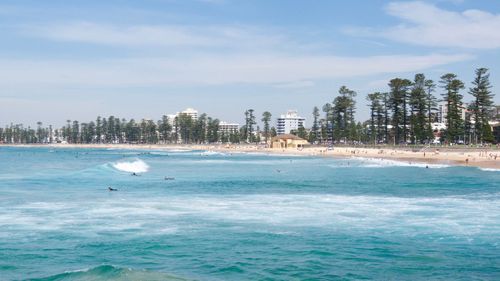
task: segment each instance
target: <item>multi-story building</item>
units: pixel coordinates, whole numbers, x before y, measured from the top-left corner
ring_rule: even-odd
[[[278,135],[289,134],[292,130],[297,130],[301,127],[305,127],[305,118],[299,116],[296,110],[288,110],[286,114],[280,116],[277,120],[277,122],[276,131]]]
[[[227,135],[238,131],[240,126],[238,123],[229,123],[222,121],[219,124],[219,132]]]
[[[446,102],[443,102],[438,105],[437,120],[438,123],[446,123],[447,113],[448,115],[448,110]],[[464,106],[460,107],[460,113],[459,113],[463,121],[464,119],[465,121],[467,111],[466,106],[465,104]]]
[[[175,122],[175,118],[177,117],[177,114],[168,114],[166,115],[167,117],[168,123],[172,126],[174,126]]]
[[[181,113],[177,113],[177,116],[181,114],[184,114],[190,116],[193,120],[197,120],[198,118],[198,111],[192,108],[189,108],[185,109],[186,110],[179,112]]]

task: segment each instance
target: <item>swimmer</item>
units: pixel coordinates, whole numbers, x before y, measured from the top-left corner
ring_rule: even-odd
[[[111,191],[117,191],[119,190],[111,187],[108,187],[108,190]]]

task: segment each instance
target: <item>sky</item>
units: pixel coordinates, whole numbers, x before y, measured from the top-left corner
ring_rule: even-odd
[[[335,98],[342,84],[357,92],[357,119],[363,121],[369,117],[366,95],[376,91],[388,91],[387,81],[396,77],[412,79],[417,72],[437,82],[444,73],[455,73],[470,88],[476,67],[489,68],[496,104],[500,104],[500,1],[463,0],[405,1],[362,0],[343,1],[331,0],[153,0],[131,1],[124,0],[92,1],[53,0],[49,1],[1,0],[0,8],[0,125],[22,123],[33,126],[38,120],[47,125],[61,126],[68,120],[91,121],[98,115],[140,119],[147,118],[154,119],[192,107],[222,121],[243,123],[244,110],[254,108],[259,120],[263,111],[270,111],[275,118],[293,108],[310,121],[313,106],[321,107]],[[472,99],[464,89],[465,102]]]

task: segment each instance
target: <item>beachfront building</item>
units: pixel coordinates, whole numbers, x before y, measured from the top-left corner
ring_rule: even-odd
[[[185,110],[178,113],[177,114],[178,117],[180,114],[184,114],[190,116],[193,120],[197,120],[198,118],[198,111],[192,108],[189,108],[185,109]]]
[[[189,107],[184,110],[180,112],[176,112],[175,114],[167,114],[168,122],[170,126],[171,124],[171,134],[176,134],[177,136],[177,142],[182,142],[181,135],[178,131],[176,120],[180,115],[185,115],[189,116],[193,120],[197,120],[198,118],[198,111],[195,109]]]
[[[445,102],[441,102],[438,106],[437,118],[437,122],[440,123],[445,123],[446,125],[446,120],[448,113],[447,103]],[[464,120],[466,119],[466,115],[468,112],[467,108],[466,110],[466,106],[464,103],[464,106],[460,107],[460,115],[463,121]]]
[[[230,123],[222,121],[219,124],[219,133],[222,134],[228,135],[239,131],[239,129],[240,125],[237,123]]]
[[[175,118],[178,116],[175,114],[167,114],[167,116],[166,114],[169,125],[174,126]]]
[[[490,127],[491,125],[493,135],[496,143],[500,143],[500,122],[490,122]]]
[[[271,148],[277,148],[281,149],[290,148],[297,148],[299,149],[304,147],[304,146],[309,144],[308,141],[297,136],[289,134],[282,134],[284,135],[279,135],[271,139]]]
[[[277,135],[290,134],[290,132],[294,130],[298,130],[301,127],[305,127],[305,118],[299,116],[297,111],[295,110],[288,110],[286,114],[280,116],[277,120],[277,124],[276,129]]]

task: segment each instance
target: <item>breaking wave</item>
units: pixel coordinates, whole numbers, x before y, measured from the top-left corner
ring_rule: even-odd
[[[425,167],[432,168],[446,168],[451,166],[444,164],[433,164],[418,162],[395,160],[386,159],[378,158],[370,158],[356,157],[355,159],[359,161],[359,167],[370,167],[374,168],[381,167],[397,167],[395,166],[404,167],[414,167],[427,168]]]
[[[483,171],[494,172],[500,172],[500,169],[490,168],[478,168]]]
[[[149,169],[149,165],[143,161],[139,159],[137,159],[133,161],[122,161],[111,164],[114,168],[120,171],[131,173],[144,173],[148,171]]]

